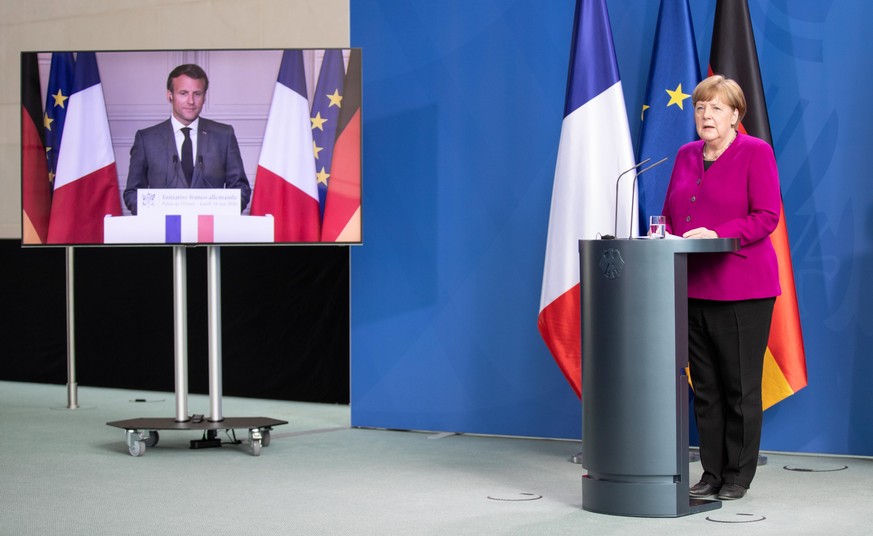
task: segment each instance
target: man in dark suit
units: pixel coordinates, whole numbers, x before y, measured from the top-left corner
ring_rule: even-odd
[[[241,211],[246,207],[251,196],[251,188],[245,174],[237,140],[231,126],[200,117],[208,86],[207,75],[198,65],[187,64],[176,67],[169,75],[167,82],[167,98],[172,106],[172,115],[169,119],[151,127],[137,131],[130,155],[130,164],[126,187],[123,194],[124,202],[133,215],[137,213],[137,190],[143,188],[218,188],[239,189],[241,196]]]

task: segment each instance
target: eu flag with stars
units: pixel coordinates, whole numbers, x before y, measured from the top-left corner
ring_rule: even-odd
[[[47,87],[45,113],[44,120],[46,143],[46,155],[48,163],[49,181],[53,182],[57,169],[57,163],[67,111],[68,100],[72,92],[75,63],[73,52],[52,52],[49,79]]]
[[[678,150],[683,144],[697,139],[691,94],[701,79],[691,16],[688,0],[662,0],[660,7],[645,98],[642,110],[637,162],[650,157],[653,161],[666,157],[672,162]],[[652,169],[639,176],[639,187],[640,235],[645,236],[648,230],[649,216],[661,214],[672,168],[670,163]]]
[[[338,122],[342,105],[345,70],[342,49],[329,49],[324,51],[324,55],[316,87],[311,110],[312,134],[314,145],[317,185],[318,186],[320,214],[323,218],[325,202],[331,171],[331,167]]]

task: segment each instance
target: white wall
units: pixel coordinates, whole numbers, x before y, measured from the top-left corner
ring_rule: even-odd
[[[0,72],[5,73],[0,79],[0,239],[21,238],[20,177],[20,51],[83,50],[187,50],[253,48],[324,48],[349,46],[349,0],[99,0],[60,2],[53,0],[0,0]],[[228,74],[207,71],[211,80],[210,105],[219,108],[221,96],[212,91],[217,81]],[[120,172],[126,172],[126,153],[115,148]],[[157,76],[159,89],[164,87],[167,71]],[[155,102],[165,102],[165,94],[158,91]],[[169,109],[156,109],[155,114],[168,116]],[[143,117],[142,122],[149,123],[150,119]]]

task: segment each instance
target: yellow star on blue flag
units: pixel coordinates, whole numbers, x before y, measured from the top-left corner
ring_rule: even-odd
[[[668,95],[670,95],[670,99],[667,105],[668,107],[672,105],[678,105],[679,108],[684,110],[683,103],[684,100],[689,98],[692,96],[690,94],[686,94],[682,92],[682,85],[683,84],[679,83],[676,89],[671,91],[670,89],[665,90]]]

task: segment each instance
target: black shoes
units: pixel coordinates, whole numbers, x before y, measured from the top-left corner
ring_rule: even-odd
[[[734,500],[743,498],[747,490],[739,484],[725,483],[718,492],[717,498],[720,500]]]
[[[695,498],[704,498],[719,493],[719,487],[711,484],[701,481],[689,489],[689,496]]]
[[[730,483],[724,483],[721,487],[707,483],[705,481],[701,481],[689,489],[689,496],[693,498],[705,498],[717,494],[717,499],[722,500],[736,500],[744,497],[747,490],[741,485]]]

